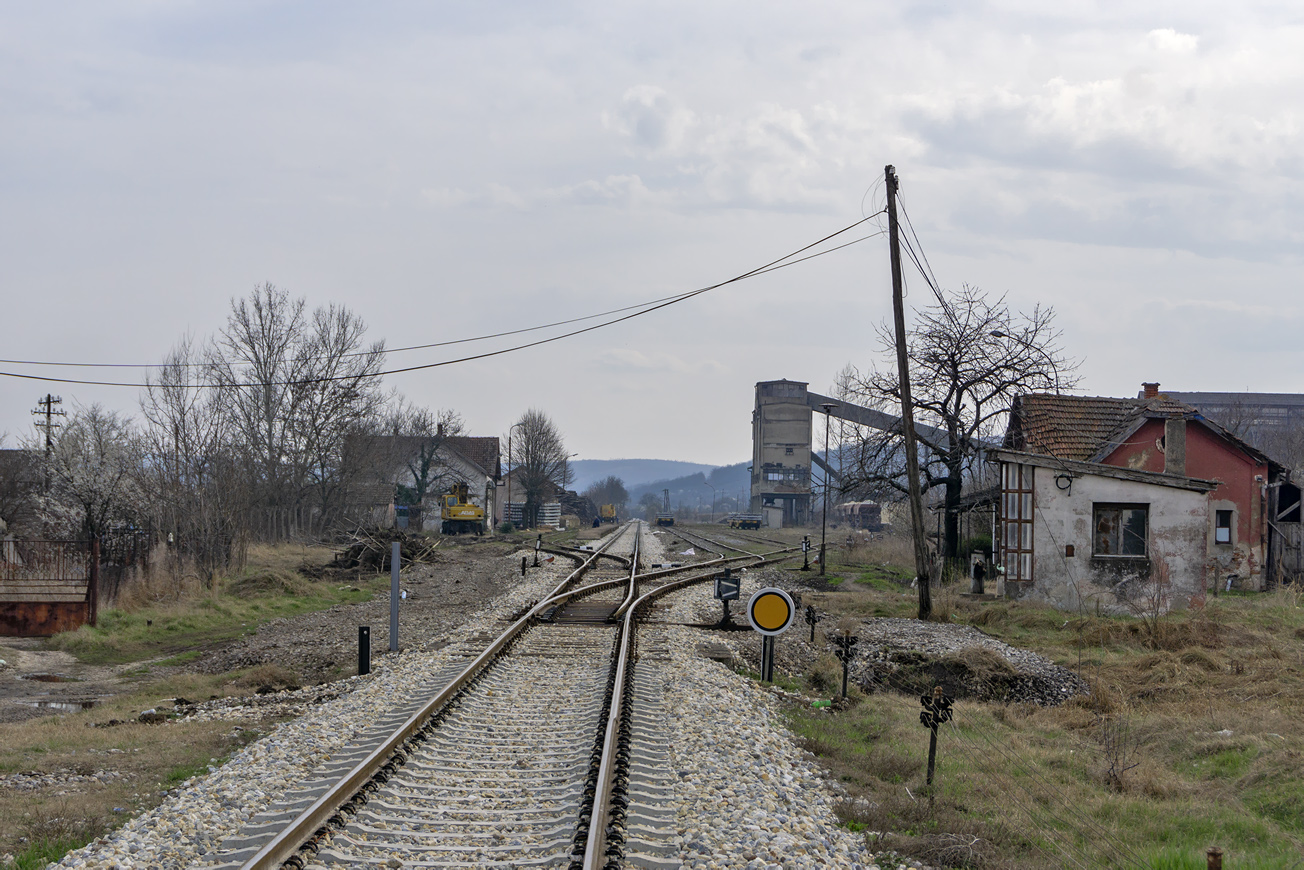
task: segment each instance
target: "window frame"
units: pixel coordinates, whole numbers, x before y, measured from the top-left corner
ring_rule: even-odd
[[[1002,535],[1000,540],[1001,564],[1005,567],[1005,581],[1033,581],[1034,550],[1035,478],[1036,465],[1008,462],[1003,464],[1000,509]]]
[[[1214,520],[1214,543],[1218,545],[1233,545],[1233,531],[1235,524],[1235,511],[1231,509],[1216,509]],[[1225,517],[1226,525],[1221,522]]]
[[[1149,517],[1150,503],[1112,502],[1092,502],[1092,533],[1091,538],[1092,558],[1124,560],[1143,560],[1149,558],[1149,536],[1150,526]],[[1123,511],[1135,512],[1140,511],[1144,517],[1145,532],[1142,538],[1142,553],[1122,552],[1128,525],[1123,518]],[[1120,552],[1102,552],[1099,546],[1101,539],[1100,525],[1102,513],[1112,513],[1118,514],[1117,525],[1118,544]]]

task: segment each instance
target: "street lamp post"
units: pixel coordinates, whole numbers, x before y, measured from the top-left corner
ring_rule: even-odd
[[[512,430],[523,424],[519,422],[509,427],[508,451],[507,464],[508,464],[507,479],[507,497],[503,512],[503,521],[507,522],[511,504],[512,466],[513,461],[512,442]]]
[[[839,407],[837,403],[820,403],[826,415],[825,448],[825,463],[824,486],[822,520],[820,557],[820,576],[825,576],[826,570],[826,537],[829,479],[828,463],[829,449],[828,443],[829,439],[830,419],[831,411]]]
[[[715,487],[708,483],[704,481],[705,485],[711,488],[713,492],[713,496],[711,510],[711,516],[710,521],[713,525],[714,521],[714,512],[716,496],[717,491]]]

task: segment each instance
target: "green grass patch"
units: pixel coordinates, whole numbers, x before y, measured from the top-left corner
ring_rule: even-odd
[[[166,773],[163,779],[164,784],[170,786],[180,784],[196,776],[202,775],[208,772],[208,764],[189,764],[176,767]]]
[[[158,666],[181,666],[198,660],[203,656],[203,652],[199,650],[189,650],[158,662]]]
[[[69,852],[84,847],[95,839],[95,835],[88,834],[79,836],[60,836],[52,838],[39,838],[31,841],[20,851],[15,854],[12,866],[18,870],[40,870],[52,862],[56,862]]]
[[[385,578],[371,578],[358,584],[310,580],[286,571],[246,571],[224,583],[215,597],[143,608],[132,612],[116,609],[102,611],[96,627],[87,626],[51,637],[50,647],[65,650],[84,662],[94,664],[121,664],[160,657],[169,665],[183,664],[201,655],[203,647],[252,633],[263,622],[368,600],[378,589],[387,588]]]

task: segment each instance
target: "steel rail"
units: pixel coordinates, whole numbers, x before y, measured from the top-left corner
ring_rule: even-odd
[[[561,545],[544,544],[540,547],[542,551],[571,558],[589,556],[593,551],[578,547],[565,546]],[[601,558],[611,559],[627,567],[631,561],[626,557],[603,552],[599,554]]]
[[[429,718],[452,699],[493,659],[548,606],[550,600],[591,567],[597,560],[599,553],[614,544],[625,529],[621,529],[580,565],[550,593],[517,620],[471,662],[443,689],[435,695],[401,725],[379,746],[318,798],[241,866],[241,870],[270,870],[279,866],[290,858],[335,815],[339,808],[379,771],[408,739],[423,727]]]
[[[604,736],[604,740],[583,858],[571,865],[586,870],[602,870],[610,859],[607,853],[607,837],[608,821],[614,801],[612,791],[620,762],[620,739],[625,713],[625,687],[630,663],[636,615],[642,605],[670,592],[719,576],[718,563],[714,561],[669,570],[680,572],[693,569],[713,568],[706,576],[676,579],[652,589],[622,606],[623,614],[620,625],[620,644],[612,695]],[[764,555],[740,558],[756,558],[763,564],[782,559],[771,559]],[[639,575],[640,582],[648,575]]]

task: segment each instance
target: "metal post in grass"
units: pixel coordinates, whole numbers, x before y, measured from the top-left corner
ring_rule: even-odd
[[[393,541],[391,551],[391,583],[390,606],[390,632],[389,651],[398,652],[400,583],[400,542]]]
[[[1208,849],[1206,854],[1207,862],[1207,870],[1222,870],[1223,865],[1222,860],[1223,856],[1223,852],[1219,847],[1213,846]]]
[[[815,639],[815,631],[816,625],[819,621],[819,616],[813,605],[806,605],[804,619],[810,627],[810,643],[814,645]]]
[[[358,631],[358,675],[364,675],[369,674],[371,669],[371,656],[370,633],[369,626],[359,626]]]
[[[931,788],[934,778],[937,741],[937,732],[939,725],[952,719],[952,700],[944,694],[942,687],[936,685],[931,693],[921,695],[921,703],[924,708],[920,715],[920,722],[930,729],[930,738],[926,782],[931,794]]]
[[[835,639],[835,654],[843,665],[841,697],[845,700],[848,695],[848,687],[849,667],[854,655],[854,648],[858,640],[849,630],[844,630],[842,634]]]

